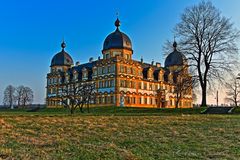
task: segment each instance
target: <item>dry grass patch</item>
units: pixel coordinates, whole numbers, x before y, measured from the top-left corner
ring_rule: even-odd
[[[8,116],[0,117],[1,130],[0,131],[0,154],[17,159],[199,159],[237,159],[240,155],[240,116],[209,115],[179,115],[177,116],[54,116]]]

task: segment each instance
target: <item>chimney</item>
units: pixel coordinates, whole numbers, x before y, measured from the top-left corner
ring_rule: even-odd
[[[80,64],[80,62],[78,60],[76,63],[76,66],[79,66]]]
[[[161,63],[157,62],[156,63],[156,67],[160,68],[161,67]]]
[[[98,56],[98,60],[100,60],[100,56]]]
[[[152,60],[151,65],[154,65],[154,60]]]
[[[141,63],[143,63],[143,57],[141,55]]]
[[[89,60],[90,63],[94,62],[93,61],[93,57],[90,57]]]

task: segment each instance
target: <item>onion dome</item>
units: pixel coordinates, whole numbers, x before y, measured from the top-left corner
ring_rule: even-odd
[[[168,55],[165,61],[165,67],[176,66],[176,65],[179,66],[186,64],[186,58],[182,53],[177,50],[177,43],[178,42],[174,41],[173,46],[174,51]]]
[[[56,66],[69,66],[73,65],[73,61],[70,55],[66,52],[65,52],[64,48],[66,47],[66,43],[63,41],[61,45],[62,49],[62,51],[56,54],[52,59],[51,63],[51,67]]]
[[[112,33],[107,36],[104,42],[103,48],[103,52],[104,50],[113,49],[127,49],[132,51],[132,44],[130,38],[125,34],[119,30],[120,25],[120,21],[117,17],[117,20],[115,22],[116,30]]]

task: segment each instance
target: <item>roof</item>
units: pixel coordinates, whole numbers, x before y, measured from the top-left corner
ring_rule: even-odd
[[[51,63],[51,67],[54,66],[69,66],[73,65],[73,61],[71,57],[68,53],[63,50],[65,49],[62,49],[62,51],[56,54],[52,59]]]
[[[65,49],[66,45],[64,41],[61,43],[62,51],[56,54],[52,59],[51,63],[51,67],[54,66],[69,66],[73,65],[73,61],[70,55],[66,52],[65,53],[64,47]]]
[[[178,65],[176,66],[184,65],[186,62],[186,58],[182,53],[177,50],[177,43],[174,41],[173,45],[174,51],[169,54],[165,60],[165,67],[173,66]]]
[[[127,49],[132,50],[132,44],[130,38],[124,33],[119,30],[120,23],[121,22],[117,19],[115,23],[116,28],[117,27],[115,31],[108,35],[105,40],[103,46],[103,50],[114,49]]]

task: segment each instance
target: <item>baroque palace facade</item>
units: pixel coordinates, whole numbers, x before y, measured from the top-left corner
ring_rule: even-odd
[[[143,62],[143,58],[139,61],[131,59],[133,53],[131,40],[127,35],[120,31],[120,22],[118,18],[115,22],[116,30],[107,36],[104,42],[102,53],[103,57],[96,60],[90,58],[88,63],[82,64],[78,62],[74,65],[72,58],[65,50],[66,45],[63,41],[61,45],[62,51],[56,54],[52,59],[50,68],[50,73],[47,74],[47,84],[46,103],[48,107],[58,107],[62,106],[60,99],[57,97],[61,96],[61,87],[68,83],[90,83],[95,82],[97,95],[93,105],[96,106],[118,106],[141,107],[168,108],[174,108],[176,100],[176,93],[174,92],[176,80],[178,79],[177,71],[185,67],[185,74],[192,76],[188,73],[186,57],[177,50],[177,44],[174,40],[173,48],[173,52],[168,55],[165,61],[165,65],[163,68],[160,63],[155,63],[153,62],[150,64]],[[184,108],[188,108],[192,107],[192,90],[191,88],[180,98],[179,107]]]

